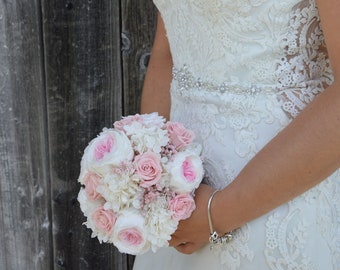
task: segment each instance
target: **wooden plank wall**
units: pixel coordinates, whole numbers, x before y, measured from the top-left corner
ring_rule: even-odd
[[[71,269],[126,270],[132,268],[133,257],[121,254],[111,245],[101,244],[95,239],[90,239],[91,232],[82,225],[84,219],[77,203],[79,164],[83,149],[92,138],[105,126],[109,126],[122,115],[138,113],[142,83],[145,73],[155,28],[156,12],[151,0],[51,0],[13,1],[0,0],[0,7],[0,269],[9,270],[34,269]]]
[[[43,52],[41,38],[39,3],[35,1],[1,1],[0,6],[0,269],[8,270],[21,269],[51,269],[53,263],[52,252],[51,215],[51,205],[50,186],[48,168],[48,156],[46,126],[46,106],[44,88],[44,68],[42,64]]]

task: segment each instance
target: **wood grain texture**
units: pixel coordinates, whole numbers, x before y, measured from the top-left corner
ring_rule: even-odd
[[[25,1],[17,0],[7,1],[1,0],[0,5],[0,225],[0,269],[11,270],[34,269],[40,270],[58,269],[131,270],[134,257],[121,254],[110,244],[99,244],[97,239],[91,239],[91,231],[82,224],[85,220],[80,210],[77,198],[80,186],[77,180],[79,173],[81,156],[88,142],[100,132],[103,127],[110,127],[114,121],[124,115],[138,112],[141,90],[155,28],[156,11],[151,0],[115,0],[105,1],[83,0],[39,0]]]
[[[49,124],[49,140],[51,179],[54,257],[55,269],[126,269],[126,265],[115,260],[115,249],[110,245],[100,245],[97,239],[91,239],[91,232],[82,224],[85,220],[80,210],[77,198],[80,186],[77,182],[79,171],[80,158],[87,143],[100,132],[103,127],[111,127],[114,119],[121,115],[122,106],[121,102],[122,98],[120,51],[120,31],[119,27],[120,15],[119,5],[115,5],[115,1],[85,1],[81,0],[69,1],[54,0],[43,4],[45,53],[46,65],[47,104]]]
[[[123,50],[123,73],[124,113],[125,115],[139,113],[141,92],[143,82],[147,67],[155,32],[157,11],[151,0],[124,0],[122,3],[122,34],[124,43]]]
[[[51,213],[50,206],[48,156],[47,151],[45,107],[42,56],[39,1],[0,1],[0,8],[0,145],[0,269],[12,270],[23,269],[51,269],[52,257],[52,247],[46,243],[51,243]]]

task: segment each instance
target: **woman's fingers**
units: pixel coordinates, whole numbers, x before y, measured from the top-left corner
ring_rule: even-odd
[[[178,252],[185,254],[191,254],[198,250],[204,246],[204,244],[199,244],[188,242],[186,243],[182,243],[174,247]]]

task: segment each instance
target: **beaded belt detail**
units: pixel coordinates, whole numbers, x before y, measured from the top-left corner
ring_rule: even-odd
[[[255,95],[259,93],[277,93],[276,86],[268,85],[257,85],[251,84],[247,85],[233,84],[225,82],[220,84],[208,81],[203,81],[200,79],[195,78],[189,70],[187,66],[183,66],[182,68],[178,69],[174,67],[172,70],[173,79],[177,82],[181,90],[189,90],[194,88],[203,90],[214,93],[218,92],[223,94],[226,93],[233,93],[240,94]]]

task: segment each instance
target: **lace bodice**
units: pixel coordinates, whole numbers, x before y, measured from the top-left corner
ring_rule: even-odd
[[[218,85],[232,84],[269,86],[276,89],[278,96],[283,102],[283,108],[290,116],[294,117],[319,93],[328,85],[332,83],[333,77],[325,46],[315,0],[216,0],[154,0],[165,23],[174,63],[176,69],[188,68],[191,76],[201,82]]]

